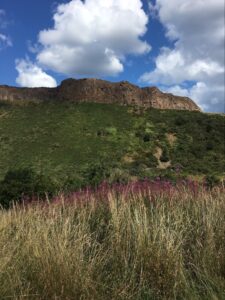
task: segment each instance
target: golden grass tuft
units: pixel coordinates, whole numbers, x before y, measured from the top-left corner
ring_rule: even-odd
[[[67,204],[63,196],[61,203],[44,205],[36,204],[24,207],[15,207],[9,211],[0,210],[0,299],[126,299],[225,299],[225,189],[217,188],[212,191],[203,190],[195,195],[184,189],[180,189],[169,198],[165,195],[151,202],[146,195],[136,194],[131,194],[128,199],[121,194],[110,192],[105,199],[99,199],[94,196],[92,200],[81,203],[76,202]]]

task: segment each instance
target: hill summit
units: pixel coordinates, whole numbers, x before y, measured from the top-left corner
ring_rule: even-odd
[[[194,101],[187,97],[182,97],[167,93],[163,93],[156,87],[149,87],[141,88],[126,81],[116,82],[112,82],[96,79],[65,79],[57,88],[22,88],[6,86],[0,86],[0,101],[8,101],[12,102],[19,101],[37,101],[39,102],[53,100],[71,101],[79,103],[82,102],[109,103],[113,103],[123,105],[133,105],[147,108],[170,109],[196,111],[200,111],[200,109]]]

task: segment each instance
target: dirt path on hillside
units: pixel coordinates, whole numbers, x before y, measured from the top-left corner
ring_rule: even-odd
[[[161,159],[160,161],[163,151],[160,147],[156,147],[156,153],[155,151],[154,155],[156,158],[158,162],[158,164],[157,168],[160,169],[166,169],[171,166],[171,161],[165,162],[161,162]]]

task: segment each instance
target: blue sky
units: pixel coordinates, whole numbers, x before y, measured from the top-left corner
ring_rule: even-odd
[[[97,77],[114,81],[127,80],[142,86],[157,85],[164,91],[190,97],[198,103],[205,111],[218,112],[224,111],[224,3],[220,0],[209,0],[205,1],[197,0],[157,0],[153,1],[145,0],[80,0],[49,0],[29,1],[0,0],[0,84],[23,86],[54,86],[60,83],[64,78]]]

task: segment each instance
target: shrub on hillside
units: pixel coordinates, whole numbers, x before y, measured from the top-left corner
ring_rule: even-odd
[[[71,191],[75,191],[81,189],[83,185],[83,181],[81,176],[79,174],[73,173],[75,174],[69,174],[63,181],[63,185],[62,187],[65,192]]]
[[[117,129],[114,127],[106,127],[108,128],[100,129],[97,131],[97,136],[102,136],[100,137],[109,136],[116,136],[117,132]]]
[[[181,126],[185,124],[186,122],[185,118],[183,116],[179,115],[175,118],[175,125],[177,126]]]
[[[45,197],[47,193],[50,196],[54,194],[57,189],[57,185],[53,181],[42,174],[36,173],[32,169],[28,168],[13,170],[8,171],[3,179],[0,183],[0,205],[4,208],[8,208],[14,203],[21,203],[26,197],[30,198],[35,197]]]
[[[121,168],[116,167],[118,168],[115,168],[110,171],[110,175],[108,179],[108,181],[110,184],[115,183],[128,183],[130,181],[131,177],[128,171],[129,170],[125,170]]]
[[[220,179],[215,175],[207,175],[205,178],[206,185],[211,188],[212,188],[220,183]]]
[[[112,167],[109,163],[98,161],[97,162],[91,163],[86,165],[83,169],[81,173],[81,175],[83,179],[83,186],[88,186],[86,185],[94,186],[98,186],[101,182],[110,177],[110,174]]]

